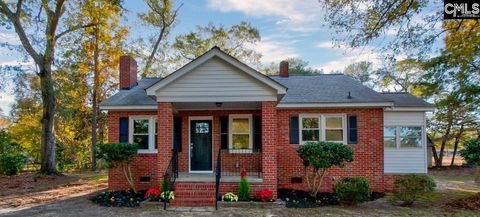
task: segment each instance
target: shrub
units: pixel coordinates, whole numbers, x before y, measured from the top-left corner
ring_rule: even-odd
[[[475,138],[477,139],[472,139],[467,141],[464,145],[464,149],[460,151],[460,155],[464,158],[467,163],[476,165],[477,167],[476,171],[475,180],[478,183],[480,183],[480,138]]]
[[[270,202],[274,200],[272,200],[273,198],[273,192],[271,190],[267,189],[263,189],[257,194],[257,198],[263,202]]]
[[[222,196],[222,201],[235,202],[237,202],[239,200],[238,196],[233,193],[229,192]]]
[[[24,159],[23,155],[19,153],[14,153],[9,152],[5,153],[0,154],[0,171],[1,173],[9,176],[18,174],[19,170],[20,172],[24,165]]]
[[[239,185],[239,189],[238,196],[240,201],[247,201],[250,199],[249,196],[250,189],[248,181],[246,175],[246,173],[243,173],[245,174],[241,176],[241,179]]]
[[[138,193],[135,186],[135,181],[132,176],[131,168],[131,164],[133,160],[137,153],[138,148],[138,144],[121,143],[116,144],[104,144],[99,146],[99,150],[97,158],[104,159],[106,163],[108,168],[117,167],[121,167],[127,181],[134,192],[134,193]]]
[[[421,175],[414,174],[408,175],[401,176],[396,179],[395,184],[393,195],[393,201],[402,201],[402,206],[408,206],[413,204],[417,199],[421,195],[425,193],[432,192],[436,186],[436,185],[433,179],[426,175]]]
[[[372,192],[371,190],[369,181],[363,177],[344,177],[337,182],[334,186],[334,191],[339,201],[344,204],[355,205],[361,202],[368,201]]]
[[[307,188],[311,197],[315,198],[319,189],[320,189],[324,177],[328,169],[334,166],[338,166],[340,167],[344,166],[345,162],[349,162],[353,161],[353,152],[351,148],[347,145],[339,143],[319,141],[320,142],[309,142],[301,146],[297,151],[300,157],[304,160],[305,173],[304,175]],[[308,167],[313,168],[309,170]]]
[[[160,198],[163,200],[167,200],[167,201],[175,199],[175,195],[174,191],[165,191],[160,194]]]
[[[142,196],[137,194],[132,191],[127,190],[125,191],[111,191],[103,192],[97,195],[90,199],[93,201],[93,202],[103,206],[112,207],[135,207],[139,206],[140,202],[141,200],[142,202]]]

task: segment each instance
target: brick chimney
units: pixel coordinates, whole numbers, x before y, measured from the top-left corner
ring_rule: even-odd
[[[119,76],[119,81],[120,79],[119,85],[120,89],[129,89],[137,85],[137,64],[134,58],[133,58],[129,56],[122,56],[120,57]]]
[[[288,77],[289,75],[289,65],[288,61],[284,60],[280,62],[280,67],[279,76],[282,77]]]

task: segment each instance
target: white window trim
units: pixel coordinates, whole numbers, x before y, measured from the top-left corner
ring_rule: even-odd
[[[129,116],[129,143],[133,143],[133,124],[134,120],[143,119],[148,119],[149,124],[148,125],[148,137],[149,135],[148,149],[138,149],[137,153],[149,154],[153,154],[158,153],[158,151],[155,147],[155,123],[157,120],[156,116],[152,115],[140,115],[136,116]]]
[[[385,147],[385,144],[382,145],[384,145],[384,149],[392,149],[390,150],[397,149],[407,150],[410,149],[417,150],[425,147],[424,134],[425,136],[425,127],[422,125],[386,125],[383,127],[394,127],[395,129],[395,137],[396,147]],[[421,138],[421,146],[419,147],[401,147],[401,143],[400,128],[402,127],[420,127],[421,129],[420,140]],[[383,136],[384,138],[386,137],[384,136]]]
[[[398,126],[384,126],[384,128],[387,127],[395,128],[395,137],[394,135],[395,142],[395,146],[397,147],[385,147],[385,141],[383,138],[383,143],[384,149],[398,149],[399,147],[399,137]],[[385,131],[383,137],[384,139],[385,137]],[[390,135],[389,139],[391,137]]]
[[[252,153],[253,147],[253,133],[252,118],[252,114],[233,114],[229,115],[229,153]],[[233,147],[233,131],[232,133],[233,126],[232,128],[233,119],[235,119],[236,118],[247,118],[249,123],[249,149],[244,149],[234,150]]]
[[[326,117],[340,117],[342,118],[343,128],[342,126],[343,141],[327,141],[330,142],[335,142],[340,143],[347,144],[347,115],[345,114],[341,114],[333,113],[331,114],[299,114],[299,143],[302,145],[306,143],[307,142],[313,142],[311,141],[303,141],[302,135],[303,125],[303,118],[318,118],[319,120],[319,137],[320,141],[326,141]]]

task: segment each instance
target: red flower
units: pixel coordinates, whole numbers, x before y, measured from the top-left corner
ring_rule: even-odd
[[[247,176],[247,172],[246,171],[242,171],[240,174],[241,178],[243,178]]]
[[[263,202],[268,202],[272,201],[273,197],[273,192],[271,190],[267,189],[263,189],[257,194],[257,198],[261,200]]]
[[[151,188],[147,190],[145,195],[145,199],[147,199],[151,197],[156,198],[158,198],[160,194],[160,192],[159,188]]]

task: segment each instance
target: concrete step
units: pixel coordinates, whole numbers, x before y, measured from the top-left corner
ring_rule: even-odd
[[[215,204],[215,198],[182,198],[178,197],[171,201],[170,202],[170,206],[177,207],[195,207],[214,206]]]

